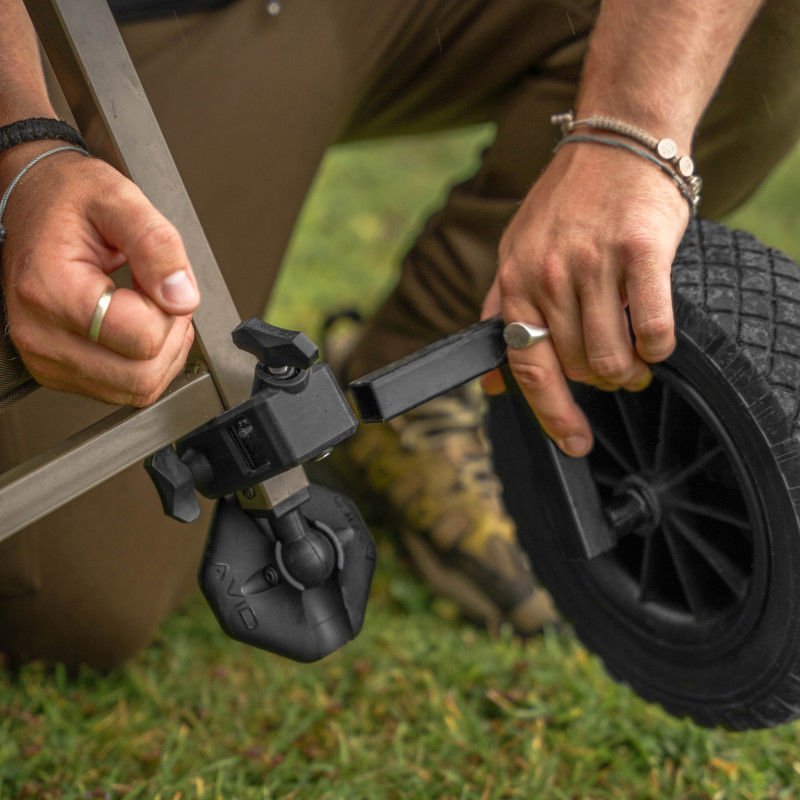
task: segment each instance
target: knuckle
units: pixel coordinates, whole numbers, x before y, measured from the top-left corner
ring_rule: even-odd
[[[132,394],[127,404],[138,408],[142,408],[150,405],[156,401],[160,396],[161,392],[159,391],[153,391],[153,392],[138,394]]]
[[[545,368],[538,364],[518,364],[514,366],[513,371],[516,379],[523,391],[527,390],[531,392],[539,393],[548,390],[553,384],[553,375]]]
[[[567,282],[567,276],[561,259],[555,256],[547,256],[542,259],[537,272],[537,281],[540,291],[544,296],[551,297],[560,296]]]
[[[12,314],[10,308],[6,307],[6,332],[18,351],[23,352],[29,349],[29,344],[34,338],[34,333],[28,330],[31,326],[26,320],[26,315],[19,314],[17,310]]]
[[[46,389],[57,391],[63,388],[60,383],[50,376],[48,373],[33,369],[29,369],[32,376],[40,386]]]
[[[151,404],[152,401],[149,401],[149,396],[132,394],[124,396],[122,404],[129,405],[138,408],[143,408]]]
[[[158,257],[165,253],[173,253],[182,249],[182,240],[176,228],[165,219],[150,223],[137,241],[136,250],[139,257],[146,260]]]
[[[588,359],[589,365],[594,374],[605,380],[618,381],[624,380],[630,372],[632,364],[632,360],[629,356],[618,354],[596,355],[589,354]]]
[[[36,274],[29,272],[23,272],[14,283],[14,291],[22,304],[30,308],[35,308],[39,309],[47,307],[46,289]]]
[[[134,347],[134,357],[141,360],[147,361],[156,358],[160,352],[161,348],[159,344],[153,340],[145,341],[146,342],[137,341]]]
[[[150,360],[156,358],[162,350],[166,336],[166,334],[150,328],[143,331],[138,335],[134,346],[135,356],[144,360]]]
[[[665,347],[672,342],[674,334],[674,327],[673,320],[668,317],[654,317],[638,322],[635,327],[635,331],[638,338],[648,345],[662,345]]]
[[[637,264],[653,261],[658,251],[654,242],[652,233],[645,229],[637,229],[628,233],[617,242],[616,250],[618,259],[624,263],[631,264]]]
[[[587,382],[593,379],[593,375],[586,365],[581,364],[581,365],[568,364],[563,366],[564,373],[569,380],[575,382]]]
[[[559,438],[563,438],[574,432],[576,427],[575,421],[572,417],[562,414],[551,414],[542,418],[543,423],[549,432]]]
[[[59,382],[51,364],[34,354],[25,353],[24,363],[29,373],[36,381],[41,386],[48,389],[57,390],[64,389],[64,386]]]
[[[154,403],[158,400],[162,393],[160,390],[148,394],[143,398],[140,407],[145,407],[150,405]]]
[[[512,297],[520,294],[520,282],[516,266],[516,262],[512,260],[504,260],[497,272],[497,280],[501,295],[504,297]]]
[[[604,262],[597,249],[584,245],[576,247],[573,253],[574,262],[577,268],[577,280],[579,283],[587,283],[594,282],[603,273]]]
[[[140,202],[140,191],[136,185],[112,167],[108,172],[101,172],[103,196],[117,206],[128,206],[134,210],[134,222],[139,223],[147,223],[141,217],[138,206]],[[102,169],[107,165],[97,158],[98,166]]]
[[[30,326],[24,325],[23,326],[15,325],[9,327],[9,335],[18,352],[23,355],[38,354],[41,348],[42,337],[36,335],[36,333]]]
[[[138,405],[146,405],[153,401],[160,394],[159,390],[161,386],[163,378],[162,371],[149,366],[143,369],[137,370],[133,378],[129,387],[129,391],[132,398],[137,401],[131,404]]]

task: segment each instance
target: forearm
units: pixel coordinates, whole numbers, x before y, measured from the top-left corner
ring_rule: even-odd
[[[659,136],[671,136],[685,152],[689,151],[695,129],[722,77],[735,49],[763,0],[670,0],[664,3],[645,0],[604,0],[589,46],[576,110],[578,115],[604,114],[635,123]]]
[[[26,12],[22,0],[0,0],[0,124],[6,124],[25,117],[54,115],[47,95],[35,32]]]
[[[0,126],[19,120],[34,117],[54,117],[55,113],[49,101],[43,74],[36,35],[21,0],[0,0]],[[16,172],[20,163],[24,163],[34,151],[43,149],[40,142],[20,146],[0,155],[0,187],[4,187]]]

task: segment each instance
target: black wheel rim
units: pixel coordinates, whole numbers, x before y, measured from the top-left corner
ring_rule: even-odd
[[[763,513],[753,486],[753,478],[723,420],[680,373],[663,365],[649,388],[640,393],[603,392],[583,386],[576,387],[574,395],[588,417],[595,434],[595,446],[587,461],[607,512],[619,535],[616,547],[588,564],[590,577],[625,622],[654,640],[718,651],[724,640],[731,644],[750,627],[763,599],[766,564]]]

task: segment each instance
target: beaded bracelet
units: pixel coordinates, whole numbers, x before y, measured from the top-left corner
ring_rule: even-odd
[[[551,123],[560,126],[564,138],[557,145],[556,150],[565,142],[593,141],[610,146],[616,146],[645,158],[663,169],[675,180],[681,193],[688,201],[693,216],[701,199],[702,179],[694,174],[695,164],[689,155],[679,156],[676,142],[668,137],[659,139],[641,128],[625,121],[601,115],[592,115],[575,121],[572,110],[564,113],[551,115]],[[649,149],[655,156],[639,148],[630,146],[613,139],[591,135],[576,135],[572,132],[579,126],[606,130],[633,140]]]

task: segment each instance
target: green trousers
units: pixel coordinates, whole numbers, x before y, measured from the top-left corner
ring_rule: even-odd
[[[497,134],[474,177],[452,190],[442,209],[432,216],[403,261],[398,284],[372,320],[351,368],[358,375],[476,320],[496,266],[496,248],[504,226],[549,159],[557,135],[548,117],[573,105],[588,37],[600,2],[592,0],[286,0],[278,16],[266,14],[264,0],[241,0],[220,11],[126,25],[123,35],[243,317],[262,314],[300,208],[326,148],[336,141],[423,132],[482,120],[495,122]],[[0,648],[16,660],[39,658],[110,667],[148,643],[161,620],[192,588],[208,521],[208,507],[197,524],[182,526],[165,518],[143,469],[136,466],[0,544]],[[717,217],[745,199],[794,144],[800,131],[800,5],[794,0],[769,0],[739,50],[702,123],[695,150],[698,171],[706,181],[702,214]],[[0,466],[6,469],[109,412],[107,405],[41,390],[0,414]]]

